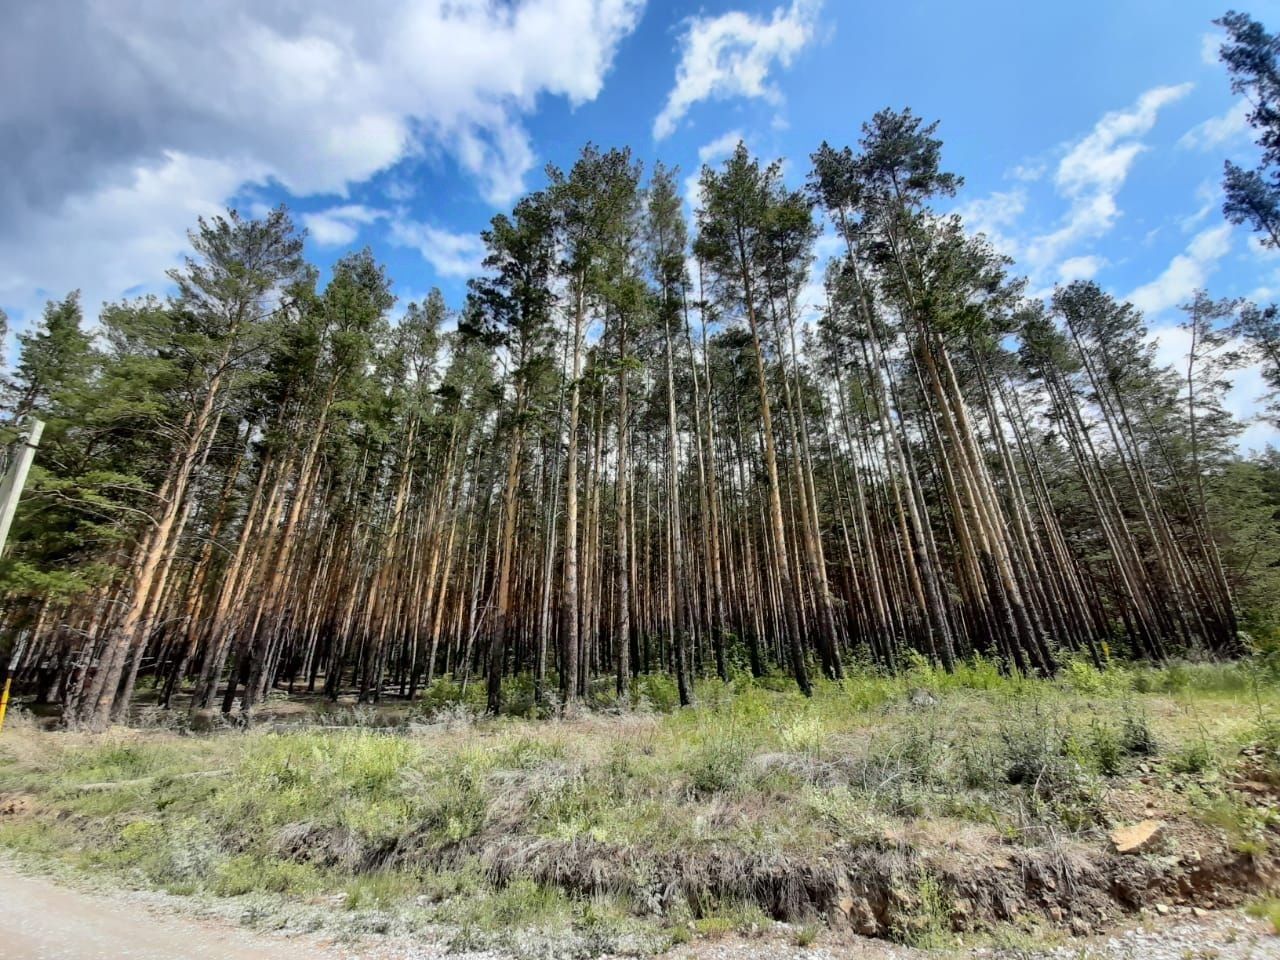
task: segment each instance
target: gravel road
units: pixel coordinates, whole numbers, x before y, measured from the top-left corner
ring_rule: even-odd
[[[155,912],[126,897],[91,895],[41,878],[0,869],[0,957],[4,960],[264,960],[342,960],[343,955],[318,942],[301,938],[277,939],[227,924]]]

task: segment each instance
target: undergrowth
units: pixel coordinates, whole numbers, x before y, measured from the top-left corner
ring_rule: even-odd
[[[809,700],[772,678],[698,683],[696,709],[679,710],[664,677],[641,677],[625,705],[600,694],[601,709],[564,719],[476,718],[460,688],[438,680],[412,709],[416,723],[393,730],[336,729],[190,735],[118,729],[100,738],[38,731],[20,722],[0,739],[0,793],[31,796],[34,812],[0,818],[0,847],[31,858],[54,860],[176,893],[216,897],[327,898],[339,907],[322,921],[364,929],[448,927],[458,948],[495,948],[551,957],[566,942],[579,954],[655,951],[685,940],[768,926],[762,904],[718,895],[691,873],[682,886],[660,872],[671,864],[711,853],[769,863],[769,858],[816,861],[857,849],[900,851],[927,842],[928,824],[1030,849],[1071,837],[1099,843],[1113,820],[1108,798],[1151,776],[1169,784],[1187,815],[1220,832],[1242,853],[1265,852],[1273,824],[1224,788],[1226,774],[1247,746],[1261,777],[1280,770],[1280,689],[1270,671],[1253,662],[1148,668],[1072,662],[1052,681],[1009,676],[992,663],[976,659],[948,673],[918,662],[899,676],[858,670],[842,683],[820,682]],[[888,933],[923,947],[953,942],[949,890],[926,870]],[[589,860],[549,864],[550,855]]]

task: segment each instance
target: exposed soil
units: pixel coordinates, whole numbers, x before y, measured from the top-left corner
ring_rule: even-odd
[[[1188,818],[1167,815],[1161,787],[1143,783],[1143,794],[1119,792],[1108,801],[1108,813],[1117,825],[1158,818],[1159,830],[1138,850],[1122,854],[1096,831],[1086,838],[1044,836],[1028,844],[970,824],[928,821],[814,856],[750,853],[719,844],[659,852],[583,839],[561,840],[503,832],[501,824],[443,849],[424,836],[406,835],[384,850],[364,851],[361,867],[369,871],[385,865],[447,867],[478,861],[495,883],[529,879],[581,896],[620,892],[657,913],[680,901],[696,904],[732,901],[753,902],[775,920],[799,924],[823,918],[831,929],[867,937],[909,939],[914,926],[931,919],[920,895],[923,880],[934,883],[948,913],[942,923],[954,932],[980,931],[1001,924],[1044,923],[1081,937],[1147,910],[1233,908],[1280,885],[1280,862],[1271,843],[1265,853],[1240,851],[1226,834]],[[358,857],[349,835],[288,837],[279,853],[305,860]],[[1248,803],[1275,804],[1274,786],[1264,791],[1240,793]]]

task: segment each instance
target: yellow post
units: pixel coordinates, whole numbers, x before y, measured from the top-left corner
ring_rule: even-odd
[[[7,710],[10,694],[11,677],[6,677],[3,688],[3,692],[0,695],[0,730],[2,732]]]

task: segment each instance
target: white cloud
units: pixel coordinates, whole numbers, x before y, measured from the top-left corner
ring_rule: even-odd
[[[699,147],[698,152],[699,164],[705,164],[729,156],[745,138],[740,130],[735,129],[724,134],[712,141]]]
[[[1097,123],[1091,133],[1072,147],[1060,162],[1055,177],[1055,183],[1069,195],[1074,196],[1098,190],[1115,191],[1123,184],[1134,159],[1145,147],[1134,139],[1148,133],[1153,127],[1160,109],[1184,97],[1192,88],[1191,84],[1155,88],[1142,94],[1132,109],[1108,113]]]
[[[1058,278],[1060,282],[1065,284],[1078,280],[1090,280],[1104,267],[1108,265],[1106,258],[1095,255],[1084,255],[1069,258],[1063,261],[1058,268]]]
[[[1214,210],[1218,208],[1221,200],[1221,187],[1217,182],[1210,180],[1204,180],[1197,186],[1196,197],[1200,204],[1196,211],[1180,220],[1179,225],[1184,233],[1188,233],[1205,220]]]
[[[985,234],[995,248],[1000,252],[1010,256],[1017,256],[1018,243],[1007,234],[1008,228],[1014,225],[1025,210],[1027,198],[1025,190],[1017,188],[1009,191],[995,192],[986,197],[977,198],[966,202],[956,207],[953,212],[960,216],[969,230]]]
[[[1280,258],[1280,249],[1263,245],[1262,238],[1256,234],[1251,234],[1248,238],[1246,246],[1247,251],[1251,258],[1263,263],[1273,263]]]
[[[1043,161],[1036,160],[1022,163],[1017,165],[1010,170],[1007,175],[1018,181],[1027,182],[1036,182],[1043,178],[1048,169],[1048,165]]]
[[[1026,247],[1026,260],[1034,272],[1049,269],[1074,244],[1102,236],[1110,230],[1121,213],[1116,199],[1138,155],[1147,149],[1140,139],[1152,129],[1162,108],[1184,97],[1192,89],[1190,84],[1154,88],[1142,94],[1130,109],[1107,113],[1082,140],[1071,144],[1059,163],[1054,176],[1055,188],[1069,203],[1068,211],[1058,229],[1032,239]]]
[[[1227,223],[1203,231],[1194,237],[1184,252],[1174,257],[1159,277],[1137,288],[1125,298],[1145,313],[1155,315],[1185,302],[1195,290],[1203,286],[1216,265],[1230,250],[1232,226]]]
[[[234,192],[251,170],[174,152],[166,154],[156,163],[137,167],[129,180],[88,194],[70,196],[53,211],[28,223],[25,232],[0,231],[0,292],[31,310],[44,298],[60,297],[73,289],[81,289],[86,316],[93,321],[102,302],[115,300],[125,293],[159,292],[166,283],[165,270],[176,263],[189,247],[187,235],[199,216],[212,216],[224,212],[223,199]]]
[[[484,255],[484,245],[479,235],[470,233],[456,233],[427,224],[397,217],[391,223],[390,239],[395,244],[416,249],[441,277],[463,278],[474,276],[483,270],[481,265]]]
[[[1206,120],[1187,131],[1178,141],[1178,146],[1185,149],[1195,149],[1205,151],[1214,150],[1246,134],[1249,130],[1248,115],[1252,106],[1246,99],[1240,99],[1224,114]]]
[[[807,326],[815,322],[827,306],[827,296],[825,284],[825,276],[827,265],[832,258],[843,255],[846,249],[845,242],[829,224],[824,226],[823,231],[816,237],[812,251],[813,257],[805,282],[797,294],[796,307],[798,319],[801,325]]]
[[[337,194],[414,154],[450,157],[494,204],[512,199],[535,160],[522,119],[548,94],[578,105],[598,96],[621,40],[635,28],[644,0],[370,0],[358,6],[336,0],[236,0],[195,7],[144,0],[71,0],[29,6],[0,33],[0,61],[13,76],[23,76],[23,96],[0,97],[0,127],[7,135],[0,155],[0,249],[33,247],[32,236],[54,237],[47,247],[0,259],[0,303],[21,309],[33,306],[36,290],[65,287],[65,262],[116,263],[116,274],[94,273],[110,297],[172,262],[164,256],[124,260],[126,249],[172,250],[171,210],[219,205],[250,181],[276,180],[294,195]],[[113,237],[114,220],[102,220],[123,192],[168,190],[167,202],[148,203],[131,224],[125,251]]]
[[[1200,57],[1202,62],[1209,66],[1220,66],[1219,50],[1225,39],[1224,34],[1215,31],[1202,34],[1200,48]]]
[[[1255,419],[1262,410],[1264,398],[1269,392],[1263,373],[1263,364],[1260,362],[1232,371],[1230,385],[1223,398],[1223,407],[1246,427],[1236,439],[1236,446],[1245,455],[1262,452],[1267,446],[1280,444],[1280,434],[1270,422]],[[1163,366],[1173,367],[1180,375],[1185,377],[1191,341],[1189,331],[1175,324],[1151,326],[1148,338],[1156,344],[1155,361]],[[1240,349],[1244,343],[1234,341],[1227,345],[1231,349]]]
[[[775,63],[785,68],[813,37],[815,19],[821,0],[792,0],[791,6],[775,8],[769,20],[759,19],[741,11],[731,11],[717,16],[692,18],[681,41],[682,55],[676,71],[675,83],[653,125],[653,136],[660,141],[674,132],[679,122],[695,104],[708,100],[738,97],[780,102],[780,93],[770,84],[769,75]]]
[[[386,212],[355,204],[335,207],[316,212],[304,214],[300,218],[312,239],[321,246],[345,246],[351,244],[357,237],[360,226],[372,223],[386,216]]]
[[[745,138],[740,130],[734,129],[699,147],[698,152],[699,168],[688,175],[684,181],[686,203],[692,211],[696,211],[701,203],[700,185],[701,167],[727,157],[735,150],[739,142],[743,142]]]

